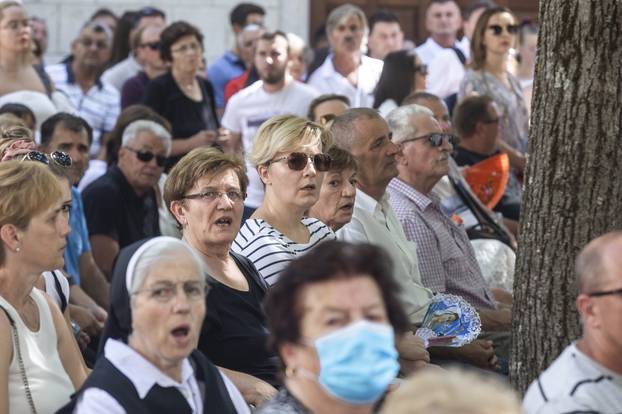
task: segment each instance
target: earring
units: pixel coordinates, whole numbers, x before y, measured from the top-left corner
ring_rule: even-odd
[[[285,376],[289,378],[293,377],[295,373],[295,369],[289,366],[287,366],[285,370]]]
[[[16,247],[15,252],[18,253],[19,253],[21,249],[19,248],[21,247]]]

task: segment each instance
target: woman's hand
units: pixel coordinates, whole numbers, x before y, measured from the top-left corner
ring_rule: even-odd
[[[85,332],[91,337],[95,337],[99,335],[103,328],[104,322],[99,320],[90,310],[74,304],[71,308],[70,313],[71,319],[75,321],[79,325],[81,329]]]
[[[242,392],[244,399],[248,404],[252,405],[257,408],[261,406],[268,401],[275,397],[278,391],[268,383],[261,380],[257,379],[253,385],[246,392]]]
[[[201,130],[189,139],[190,143],[192,149],[205,146],[209,146],[215,142],[218,137],[218,133],[214,131],[206,130]]]
[[[424,341],[412,332],[408,332],[401,337],[397,339],[396,345],[401,359],[413,361],[421,361],[425,363],[430,363],[430,356],[427,350],[426,350]]]

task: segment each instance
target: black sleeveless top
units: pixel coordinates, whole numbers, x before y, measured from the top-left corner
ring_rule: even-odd
[[[150,389],[144,399],[140,398],[137,391],[132,382],[107,359],[103,357],[98,360],[94,369],[81,388],[77,393],[73,394],[69,403],[57,411],[57,414],[72,414],[81,394],[90,388],[98,388],[111,395],[127,413],[138,414],[160,413],[183,414],[192,414],[192,410],[186,399],[175,387],[162,387],[156,384]],[[216,367],[211,364],[200,352],[194,351],[188,358],[194,370],[203,405],[203,413],[236,414],[237,412],[227,390],[222,377]]]

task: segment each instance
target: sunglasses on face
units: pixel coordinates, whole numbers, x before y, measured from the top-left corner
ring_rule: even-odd
[[[431,146],[436,147],[440,147],[445,140],[454,147],[458,144],[458,139],[455,135],[440,133],[432,133],[423,136],[406,139],[399,143],[403,145],[404,143],[427,139]]]
[[[102,40],[98,41],[96,41],[90,38],[83,38],[79,40],[81,41],[80,42],[86,49],[91,48],[94,44],[97,50],[102,50],[107,48],[108,46],[108,42]]]
[[[605,291],[597,291],[589,293],[588,292],[588,296],[593,297],[599,297],[613,295],[617,295],[622,296],[622,288],[618,289]]]
[[[26,154],[22,160],[35,161],[40,162],[44,164],[49,165],[50,159],[58,165],[64,168],[68,168],[72,166],[72,161],[71,157],[67,154],[63,152],[59,151],[55,151],[49,154],[44,153],[39,151],[31,151]]]
[[[499,123],[500,119],[501,118],[496,118],[494,119],[490,119],[481,121],[482,123],[487,124],[492,124]]]
[[[494,24],[488,26],[488,30],[489,28],[495,36],[499,36],[502,34],[504,27],[508,34],[513,35],[518,33],[519,27],[518,25],[509,25],[503,26]]]
[[[149,42],[143,43],[138,46],[141,48],[148,48],[154,51],[156,51],[158,50],[160,46],[160,42],[158,41],[152,41],[154,42]]]
[[[321,172],[328,171],[331,165],[331,158],[326,154],[320,154],[310,155],[300,152],[293,152],[288,155],[274,159],[266,164],[267,165],[280,161],[286,160],[288,166],[291,170],[298,171],[304,170],[307,165],[309,160],[311,160],[316,170]]]
[[[420,65],[415,65],[414,69],[416,74],[417,73],[418,73],[423,76],[427,76],[428,74],[428,67],[426,64],[422,64]]]
[[[129,150],[135,154],[137,159],[143,162],[147,163],[151,161],[155,156],[157,167],[163,167],[167,161],[167,157],[162,155],[156,155],[152,152],[147,150],[137,150],[130,147],[124,147]]]

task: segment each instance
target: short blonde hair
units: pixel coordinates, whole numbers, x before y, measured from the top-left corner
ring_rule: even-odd
[[[389,394],[380,414],[451,414],[458,413],[465,414],[521,414],[521,409],[518,397],[515,392],[499,380],[455,369],[445,371],[428,369],[415,375],[401,384],[397,390]]]
[[[332,136],[330,132],[317,123],[308,120],[294,115],[280,115],[271,118],[264,122],[259,129],[256,136],[251,150],[247,157],[250,163],[255,167],[265,164],[272,160],[277,154],[294,150],[301,147],[308,148],[319,146],[321,151],[331,146],[332,142]]]
[[[22,230],[27,228],[32,218],[49,208],[62,197],[62,189],[60,181],[54,176],[46,165],[38,162],[7,161],[0,163],[0,227],[11,224]],[[4,263],[5,255],[4,246],[0,244],[0,266]]]

